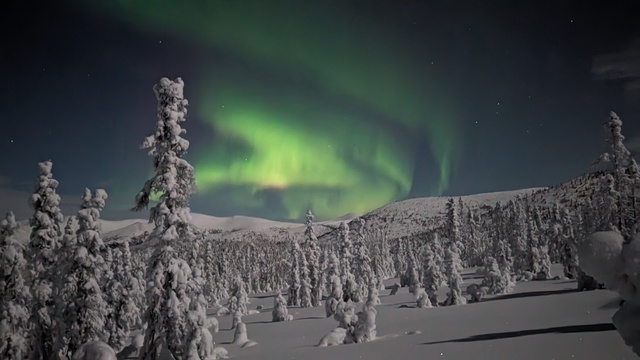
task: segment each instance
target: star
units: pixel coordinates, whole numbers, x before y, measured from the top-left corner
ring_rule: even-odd
[[[14,143],[14,140],[12,139],[9,141],[12,143]]]

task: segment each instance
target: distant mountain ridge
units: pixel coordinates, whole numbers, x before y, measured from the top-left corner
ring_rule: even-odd
[[[389,240],[423,232],[428,229],[440,226],[444,216],[446,202],[451,197],[424,197],[403,200],[390,203],[363,215],[366,229],[370,231],[378,231]],[[566,204],[591,195],[596,186],[601,173],[589,173],[556,186],[486,193],[452,197],[456,199],[461,198],[464,205],[471,208],[487,211],[498,202],[505,203],[517,196],[531,195],[534,202],[543,207],[551,206],[555,202]],[[301,222],[285,222],[245,216],[218,217],[192,212],[192,223],[198,228],[230,238],[241,237],[253,232],[268,238],[278,238],[288,235],[301,236],[306,226]],[[153,229],[153,224],[144,219],[135,219],[123,220],[102,220],[103,239],[107,240],[116,238],[140,236]],[[359,215],[350,213],[333,220],[318,222],[314,227],[320,240],[336,237],[337,226],[344,221],[349,223]],[[31,231],[27,220],[18,222],[17,239],[27,242]]]

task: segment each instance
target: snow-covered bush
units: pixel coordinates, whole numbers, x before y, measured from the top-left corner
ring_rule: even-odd
[[[367,342],[375,339],[376,335],[376,321],[377,311],[373,305],[365,304],[362,311],[356,314],[354,304],[350,301],[340,303],[333,318],[338,321],[338,327],[326,335],[319,341],[318,346],[332,346],[344,344]]]
[[[234,336],[232,344],[241,345],[249,341],[248,339],[247,330],[246,324],[245,324],[241,321],[236,325],[235,329]]]
[[[288,312],[285,299],[279,291],[278,293],[274,298],[274,305],[272,313],[272,322],[279,322],[292,320],[292,316]]]
[[[467,294],[469,294],[470,298],[469,302],[477,302],[481,301],[484,296],[490,293],[488,287],[484,286],[479,286],[476,284],[472,284],[467,287]]]
[[[377,332],[376,329],[376,323],[377,311],[375,307],[365,304],[362,311],[357,314],[358,320],[355,327],[354,338],[356,343],[360,343],[367,342],[375,340]]]
[[[419,287],[414,290],[414,294],[416,301],[416,307],[419,308],[427,308],[431,307],[431,303],[429,299],[428,295],[424,288],[420,287]]]

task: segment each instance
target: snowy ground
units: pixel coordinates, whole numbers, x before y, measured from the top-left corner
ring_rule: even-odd
[[[513,294],[489,298],[479,303],[460,306],[424,309],[400,308],[404,305],[413,307],[414,303],[407,289],[403,288],[394,296],[389,296],[389,290],[383,291],[378,309],[377,328],[379,340],[369,343],[320,348],[314,347],[322,337],[336,327],[337,321],[325,318],[323,307],[302,309],[290,308],[295,321],[279,323],[271,323],[272,296],[252,296],[249,308],[254,310],[258,304],[265,306],[260,314],[246,316],[242,319],[247,325],[249,339],[258,342],[257,346],[246,348],[227,344],[233,340],[233,330],[229,330],[231,322],[230,316],[220,317],[220,332],[215,335],[217,343],[227,349],[232,359],[280,360],[285,359],[466,359],[517,360],[562,359],[638,359],[624,343],[611,323],[611,317],[617,307],[618,299],[615,294],[606,290],[577,293],[575,281],[552,280],[539,282],[519,283]],[[464,275],[465,285],[478,281],[470,270]],[[411,331],[421,331],[417,334],[407,335]]]

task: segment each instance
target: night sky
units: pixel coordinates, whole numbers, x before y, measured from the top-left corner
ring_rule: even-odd
[[[192,211],[219,216],[246,215],[277,219],[300,219],[308,206],[322,219],[369,211],[391,201],[420,196],[457,195],[553,185],[585,173],[605,145],[601,126],[613,109],[621,116],[631,150],[640,150],[640,5],[635,1],[494,1],[478,0],[406,1],[268,1],[221,1],[115,0],[111,1],[15,1],[5,4],[0,25],[2,32],[0,107],[3,125],[0,138],[0,212],[14,209],[20,219],[28,216],[27,198],[37,181],[37,163],[51,158],[66,212],[74,212],[85,187],[106,189],[110,196],[103,217],[112,219],[136,216],[128,212],[139,189],[152,172],[152,160],[139,146],[155,127],[156,102],[152,87],[162,77],[182,77],[190,104],[185,136],[192,144],[186,158],[194,165],[199,192],[192,201]]]

